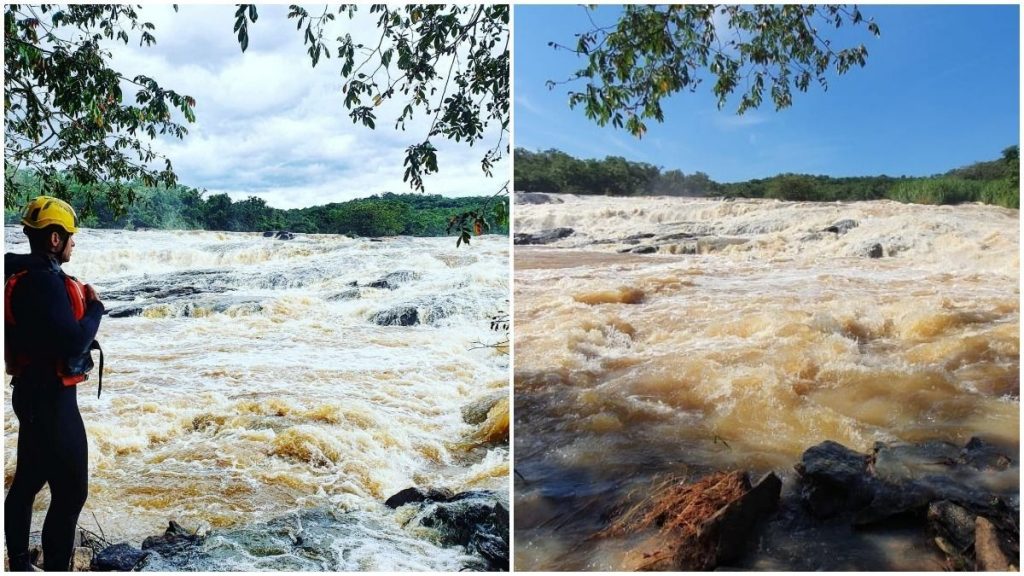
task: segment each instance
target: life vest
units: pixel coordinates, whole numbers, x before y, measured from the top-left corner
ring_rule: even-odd
[[[27,367],[33,363],[34,359],[30,354],[15,349],[11,342],[12,329],[16,324],[12,304],[12,298],[15,287],[28,270],[22,270],[6,278],[4,295],[5,307],[5,356],[6,374],[19,377]],[[91,350],[100,350],[98,397],[102,389],[103,353],[98,342],[94,339],[88,349],[80,356],[56,363],[56,371],[64,386],[74,386],[88,379],[88,373],[94,368],[90,355]],[[74,318],[78,322],[84,317],[87,306],[84,285],[74,277],[62,274]]]

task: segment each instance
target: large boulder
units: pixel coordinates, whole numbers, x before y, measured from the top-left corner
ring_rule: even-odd
[[[465,547],[468,552],[478,555],[486,561],[488,571],[509,571],[509,513],[507,507],[499,498],[496,492],[488,491],[468,491],[456,495],[447,501],[427,505],[417,517],[420,525],[435,529],[442,545],[460,545]]]
[[[935,542],[947,556],[953,567],[962,569],[974,565],[973,547],[977,545],[977,527],[980,518],[986,530],[991,526],[994,534],[982,533],[983,545],[992,553],[985,559],[986,565],[1000,566],[999,556],[990,544],[995,541],[1007,557],[1015,557],[1019,552],[1019,498],[1015,482],[1010,489],[1003,478],[1017,464],[1002,449],[973,437],[963,448],[949,442],[933,441],[914,443],[877,443],[868,455],[860,453],[833,442],[825,442],[807,450],[797,466],[802,501],[813,516],[819,518],[838,516],[848,519],[852,526],[859,529],[890,526],[899,519],[902,524],[922,524],[926,521],[935,536]]]
[[[869,459],[867,455],[859,453],[833,441],[826,441],[805,451],[800,461],[795,467],[801,479],[801,495],[813,515],[819,518],[828,518],[850,508],[860,508],[870,503],[874,492],[872,488],[874,481],[868,474]]]

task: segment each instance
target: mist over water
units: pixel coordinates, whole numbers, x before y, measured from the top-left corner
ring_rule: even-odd
[[[1019,211],[980,205],[940,206],[905,205],[888,201],[845,204],[663,198],[557,197],[562,203],[516,206],[517,233],[571,226],[575,233],[548,246],[516,246],[515,323],[516,470],[528,481],[516,483],[516,566],[520,569],[621,569],[626,547],[620,542],[586,540],[605,526],[602,516],[610,502],[648,486],[660,474],[687,474],[695,478],[715,469],[775,470],[788,477],[803,450],[828,438],[864,452],[877,441],[947,440],[961,445],[975,435],[1019,452]],[[875,551],[899,569],[935,569],[935,555],[927,541],[888,538]],[[992,490],[1018,493],[1016,473],[995,478]],[[844,219],[857,223],[844,231],[825,231]],[[653,245],[654,254],[619,253]],[[827,570],[828,548],[806,554],[818,554]],[[868,257],[878,244],[883,257]]]
[[[79,387],[79,402],[89,437],[90,493],[80,524],[113,539],[134,542],[163,530],[171,518],[188,527],[234,527],[273,519],[300,509],[323,507],[364,517],[354,542],[345,543],[362,559],[346,569],[459,569],[462,549],[435,547],[427,529],[406,529],[381,501],[409,485],[508,491],[508,453],[505,445],[490,443],[488,424],[472,427],[461,420],[460,407],[507,387],[508,356],[481,346],[504,336],[489,330],[489,316],[507,308],[508,238],[481,237],[469,248],[456,248],[452,238],[388,238],[381,242],[326,235],[299,235],[289,242],[246,233],[85,230],[76,236],[77,248],[65,271],[96,287],[108,310],[98,335],[106,354],[103,395],[96,399],[94,379]],[[9,487],[15,466],[17,420],[10,406],[10,386],[5,386],[5,483]],[[380,326],[371,320],[377,313],[400,307],[416,308],[420,322],[413,326]],[[7,251],[28,252],[19,228],[5,230]],[[367,287],[369,283],[396,272],[393,289]],[[38,498],[32,529],[40,528],[47,498]]]

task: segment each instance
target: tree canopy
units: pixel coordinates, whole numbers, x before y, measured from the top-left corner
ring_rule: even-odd
[[[664,121],[661,100],[683,90],[696,91],[706,72],[714,79],[712,89],[721,110],[731,94],[740,89],[737,114],[761,106],[766,89],[777,110],[793,105],[793,88],[806,92],[813,82],[827,89],[829,69],[841,74],[866,63],[867,49],[863,44],[842,48],[835,47],[826,30],[863,24],[871,34],[879,35],[878,25],[871,19],[866,20],[857,7],[842,5],[625,5],[615,25],[598,26],[577,35],[574,47],[550,41],[552,48],[570,50],[585,59],[585,66],[563,81],[549,81],[548,85],[586,83],[581,90],[569,90],[569,107],[582,106],[586,116],[601,125],[624,127],[638,138],[646,132],[646,120]]]
[[[487,126],[498,124],[498,138],[483,153],[480,166],[489,177],[495,162],[508,152],[510,92],[509,69],[509,6],[505,4],[479,5],[409,5],[394,7],[382,4],[368,6],[369,13],[377,16],[376,24],[379,35],[375,45],[356,43],[349,32],[337,37],[332,46],[324,38],[329,25],[338,16],[355,17],[360,7],[352,5],[326,6],[317,15],[297,5],[290,6],[287,18],[296,20],[296,30],[301,31],[312,66],[335,55],[339,62],[344,104],[353,122],[374,129],[378,120],[376,110],[385,101],[396,99],[403,104],[402,111],[394,120],[394,128],[403,130],[415,114],[424,114],[432,120],[422,140],[409,146],[406,151],[403,179],[416,190],[424,191],[423,176],[438,171],[437,150],[431,139],[443,138],[472,145],[484,139]],[[238,5],[234,30],[242,50],[247,49],[250,27],[259,18],[256,5]]]
[[[500,205],[498,211],[507,213],[508,197],[447,197],[435,194],[412,193],[398,194],[388,192],[355,200],[294,209],[271,208],[262,198],[252,196],[236,202],[224,193],[212,194],[187,186],[155,187],[136,182],[130,184],[135,201],[118,214],[101,202],[80,219],[83,225],[92,228],[149,229],[197,229],[248,232],[283,230],[294,232],[344,234],[359,236],[385,236],[396,235],[429,236],[461,235],[462,231],[452,224],[461,214],[478,210],[480,206]],[[504,234],[508,233],[508,223],[490,217],[488,213],[482,219],[479,229],[471,231],[475,236],[483,233]],[[64,175],[70,202],[80,208],[93,187],[77,184]],[[42,185],[41,178],[22,172],[17,177],[19,186],[34,195],[39,193]],[[5,223],[12,224],[19,220],[20,212],[12,210],[6,213]]]
[[[15,175],[25,171],[41,177],[42,192],[69,199],[68,182],[94,186],[117,214],[134,201],[132,182],[173,186],[178,181],[171,160],[152,151],[151,140],[164,133],[181,139],[188,133],[184,124],[194,121],[194,99],[163,87],[150,77],[126,78],[109,66],[111,52],[101,49],[101,42],[112,40],[149,46],[156,41],[154,25],[140,18],[140,5],[6,5],[5,10],[5,184],[5,206],[12,207],[26,196]],[[386,100],[402,101],[402,113],[393,120],[395,129],[402,129],[418,114],[430,118],[429,128],[406,149],[404,178],[414,190],[424,191],[423,176],[439,171],[436,138],[444,138],[472,146],[484,138],[490,125],[497,125],[498,137],[481,152],[481,167],[489,176],[496,161],[508,152],[509,108],[508,5],[328,6],[316,14],[292,4],[287,17],[298,23],[312,66],[334,57],[339,61],[343,104],[353,121],[370,129],[376,128],[378,107]],[[351,18],[362,8],[375,15],[379,41],[373,46],[357,43],[346,33],[332,43],[325,39],[329,23],[342,14]],[[244,52],[259,15],[255,5],[239,5],[233,29]],[[121,81],[139,86],[134,105],[121,96]],[[88,213],[98,195],[88,191],[84,209]],[[174,122],[171,112],[177,108],[184,121]]]
[[[11,207],[26,195],[16,176],[24,170],[39,175],[42,192],[68,199],[67,178],[81,185],[104,184],[107,204],[120,211],[134,199],[131,181],[172,186],[177,182],[171,159],[158,156],[149,142],[160,133],[183,139],[188,130],[172,119],[171,110],[179,110],[186,122],[194,121],[194,99],[159,85],[155,79],[140,75],[128,79],[109,67],[110,53],[99,46],[104,39],[127,43],[134,38],[146,46],[154,43],[153,25],[140,19],[136,7],[124,5],[27,5],[9,4],[5,6],[4,52],[5,56],[5,207]],[[133,102],[126,102],[121,89],[122,80],[136,87]],[[91,191],[84,200],[87,211],[96,197]],[[162,167],[153,167],[161,159]]]

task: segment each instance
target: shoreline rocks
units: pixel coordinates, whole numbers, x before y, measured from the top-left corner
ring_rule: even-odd
[[[516,233],[514,236],[514,245],[542,245],[552,243],[567,237],[575,233],[574,229],[566,227],[557,228],[546,230],[535,233]]]
[[[877,443],[866,454],[826,440],[805,450],[785,485],[772,473],[756,485],[749,484],[749,472],[713,472],[697,481],[662,482],[638,503],[629,499],[608,509],[609,525],[594,537],[620,537],[632,542],[622,559],[622,569],[687,571],[716,569],[793,570],[890,570],[895,569],[1014,570],[1019,554],[1019,485],[1014,474],[1020,465],[1011,453],[977,437],[962,445],[939,441]],[[892,538],[897,547],[918,547],[920,558],[894,559],[874,554],[880,538]]]

